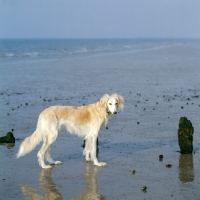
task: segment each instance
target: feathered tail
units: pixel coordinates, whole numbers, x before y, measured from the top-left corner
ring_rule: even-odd
[[[31,136],[26,138],[22,143],[20,146],[19,150],[16,156],[18,158],[25,155],[26,154],[32,151],[42,140],[42,135],[36,128],[36,130]]]

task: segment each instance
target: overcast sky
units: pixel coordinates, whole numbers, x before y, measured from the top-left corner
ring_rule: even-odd
[[[0,0],[0,38],[200,38],[200,0]]]

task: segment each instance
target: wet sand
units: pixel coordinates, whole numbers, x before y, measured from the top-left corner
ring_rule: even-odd
[[[79,57],[75,59],[55,60],[48,60],[41,62],[33,62],[15,63],[15,68],[8,63],[1,66],[1,72],[0,109],[1,122],[0,127],[0,137],[12,129],[17,140],[14,146],[6,145],[0,145],[0,163],[1,167],[0,174],[0,199],[121,199],[189,199],[196,200],[200,199],[200,122],[200,62],[199,51],[186,44],[181,44],[173,47],[144,52],[127,52],[86,57]],[[101,96],[106,93],[110,94],[117,92],[125,98],[125,110],[112,117],[106,127],[102,128],[99,135],[99,160],[107,163],[106,167],[95,167],[90,163],[86,163],[82,154],[82,139],[68,133],[62,129],[52,148],[52,157],[56,160],[60,160],[64,163],[49,170],[43,170],[38,165],[36,155],[40,145],[29,154],[19,159],[14,159],[22,141],[34,131],[39,113],[44,109],[52,105],[80,105],[92,103],[98,101]],[[194,135],[193,139],[194,151],[192,155],[180,155],[177,134],[179,118],[185,116],[192,121],[194,129]],[[158,160],[160,154],[164,155],[162,161]],[[172,168],[167,168],[166,164],[171,164]],[[146,190],[142,190],[142,186],[147,186]],[[135,175],[131,171],[135,169]],[[183,54],[188,55],[183,58]]]

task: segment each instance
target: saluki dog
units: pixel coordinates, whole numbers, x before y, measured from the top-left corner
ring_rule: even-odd
[[[117,114],[117,109],[123,110],[124,104],[123,97],[117,94],[113,94],[110,96],[105,94],[98,102],[84,106],[74,107],[76,106],[53,106],[46,109],[40,114],[38,119],[37,126],[36,130],[31,136],[26,138],[22,143],[17,154],[17,158],[23,156],[31,151],[43,140],[43,144],[37,155],[39,164],[43,168],[47,169],[52,167],[51,164],[61,164],[61,161],[54,161],[51,157],[50,152],[50,148],[57,138],[60,127],[65,126],[68,132],[84,137],[85,141],[85,147],[83,153],[86,161],[93,161],[94,165],[99,166],[105,166],[106,163],[97,161],[96,150],[96,144],[98,133],[102,126],[106,124],[111,114]],[[46,165],[44,161],[44,156],[46,159],[51,165]]]

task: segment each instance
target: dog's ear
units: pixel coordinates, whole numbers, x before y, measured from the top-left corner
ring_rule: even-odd
[[[100,103],[101,107],[106,108],[107,108],[107,103],[110,97],[108,94],[106,94],[100,99]]]
[[[118,103],[118,108],[122,110],[123,110],[124,106],[124,101],[123,97],[117,94],[113,94],[113,97],[114,95]]]

